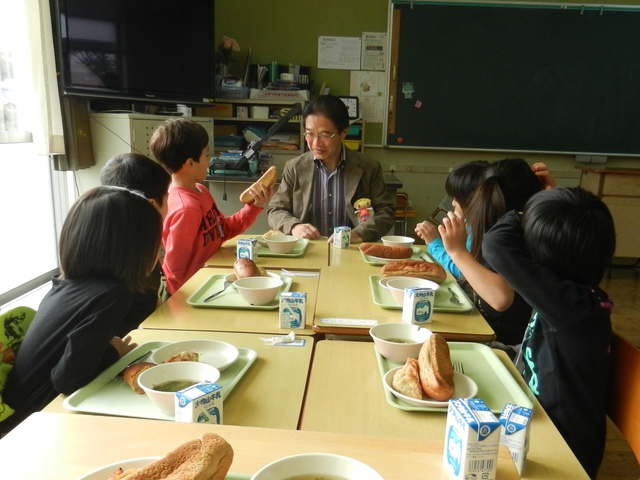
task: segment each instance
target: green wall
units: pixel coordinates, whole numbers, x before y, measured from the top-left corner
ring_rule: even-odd
[[[388,27],[389,0],[326,0],[319,2],[304,0],[216,0],[216,44],[225,35],[235,38],[241,46],[241,52],[236,55],[237,61],[230,68],[231,73],[242,74],[248,49],[252,47],[253,63],[269,64],[272,60],[282,64],[292,63],[311,66],[316,92],[322,82],[327,82],[332,94],[348,95],[350,74],[347,70],[317,69],[317,50],[318,36],[342,36],[359,37],[363,31],[374,32],[386,32]],[[382,124],[366,123],[365,154],[380,162],[385,171],[394,173],[404,184],[402,190],[407,192],[417,211],[416,219],[410,223],[408,233],[412,234],[415,223],[428,217],[444,196],[444,182],[451,167],[468,161],[480,159],[491,160],[513,156],[525,158],[529,163],[545,162],[556,177],[559,184],[571,186],[579,184],[579,173],[575,168],[575,159],[570,155],[444,150],[421,148],[381,148]],[[610,157],[606,166],[638,167],[638,159],[618,157]],[[640,6],[640,0],[602,0],[596,4],[627,5]],[[579,0],[552,1],[535,0],[539,3],[586,3]]]

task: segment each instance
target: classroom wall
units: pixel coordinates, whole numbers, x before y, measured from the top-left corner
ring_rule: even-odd
[[[349,95],[349,71],[317,69],[317,44],[319,35],[359,37],[363,31],[374,32],[387,32],[388,24],[389,0],[325,0],[321,3],[296,0],[216,0],[216,30],[219,42],[222,34],[237,39],[242,51],[235,57],[239,60],[230,66],[231,73],[241,74],[249,47],[252,47],[252,62],[267,64],[273,61],[311,66],[316,89],[325,81],[334,95]],[[405,184],[401,190],[407,192],[417,211],[416,221],[426,218],[436,207],[445,194],[444,183],[450,168],[458,164],[477,159],[493,160],[516,156],[524,158],[530,163],[545,162],[561,185],[574,186],[579,184],[579,172],[574,168],[577,164],[571,155],[442,150],[419,148],[387,148],[381,146],[381,124],[366,124],[365,153],[381,163],[385,171],[391,171]],[[639,167],[638,158],[610,157],[606,166],[619,167]],[[630,0],[601,1],[597,4],[638,5],[638,1]],[[578,0],[568,0],[563,3],[585,3]],[[559,3],[553,1],[537,0],[537,3]]]

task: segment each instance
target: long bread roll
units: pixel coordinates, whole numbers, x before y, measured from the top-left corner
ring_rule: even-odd
[[[239,198],[241,202],[246,204],[250,204],[254,203],[254,200],[250,193],[251,188],[257,187],[259,184],[263,184],[264,188],[268,188],[274,185],[277,179],[277,170],[275,166],[271,166],[258,180],[240,194]]]
[[[437,333],[433,333],[422,346],[418,357],[420,382],[425,393],[434,400],[441,401],[449,400],[453,395],[455,390],[453,369],[451,360],[449,347],[443,336]]]
[[[362,243],[359,248],[364,254],[376,257],[388,259],[403,259],[410,258],[413,253],[412,247],[401,247],[387,246],[375,243]]]
[[[437,283],[441,283],[446,280],[447,276],[446,272],[442,266],[436,263],[419,260],[400,260],[390,262],[381,267],[381,277],[402,276],[407,276],[411,277],[422,278],[433,281]]]

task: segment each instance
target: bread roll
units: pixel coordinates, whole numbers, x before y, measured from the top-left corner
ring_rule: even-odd
[[[431,398],[438,401],[445,401],[450,399],[453,395],[455,390],[453,366],[450,357],[450,351],[447,343],[443,336],[437,333],[433,333],[424,343],[420,351],[418,360],[420,381],[424,392]]]
[[[257,276],[267,276],[267,272],[263,267],[259,267],[252,259],[244,258],[235,260],[233,267],[235,275],[238,279],[243,278]]]
[[[268,189],[270,187],[274,185],[277,179],[277,170],[275,166],[271,166],[258,180],[240,194],[239,198],[241,202],[247,204],[251,204],[255,202],[250,192],[251,188],[254,188],[260,184],[263,184],[264,187]]]
[[[392,387],[400,393],[406,396],[420,400],[423,399],[423,391],[419,376],[419,363],[417,359],[410,357],[408,357],[404,366],[395,373],[392,379]]]
[[[133,391],[139,394],[144,394],[144,390],[142,390],[138,384],[137,380],[140,374],[147,369],[152,367],[156,365],[156,364],[149,362],[141,362],[130,365],[124,370],[123,374],[123,378],[126,383],[133,389]]]
[[[381,258],[390,259],[404,259],[412,257],[413,251],[411,247],[401,247],[387,246],[375,243],[362,243],[359,248],[364,254]]]
[[[204,433],[199,439],[193,440],[181,445],[161,458],[138,470],[125,478],[130,480],[224,480],[233,460],[234,451],[226,440],[217,434],[209,433]]]
[[[421,278],[433,281],[437,283],[441,283],[446,280],[447,276],[446,272],[442,266],[436,263],[419,260],[402,260],[398,261],[393,261],[386,264],[381,268],[381,277],[400,276],[405,276]]]

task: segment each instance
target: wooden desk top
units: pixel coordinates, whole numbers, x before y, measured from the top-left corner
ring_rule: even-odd
[[[401,322],[402,309],[386,309],[374,304],[369,283],[369,276],[380,273],[381,267],[369,264],[364,261],[357,245],[352,245],[347,249],[332,249],[331,253],[330,266],[322,269],[313,327],[314,332],[322,334],[343,334],[369,336],[369,329],[337,326],[327,326],[319,323],[322,317],[373,319],[381,323]],[[495,333],[479,312],[474,307],[471,311],[458,313],[446,312],[433,312],[432,321],[425,327],[442,334],[448,341],[466,341],[489,342],[495,339]]]
[[[608,167],[605,165],[598,167],[593,165],[587,166],[577,165],[573,167],[584,172],[592,172],[602,174],[630,175],[640,175],[640,168],[622,167]]]
[[[282,457],[303,453],[325,452],[348,456],[368,464],[386,480],[406,480],[419,479],[450,480],[450,474],[444,470],[442,459],[443,440],[437,441],[363,436],[222,425],[218,426],[84,415],[68,415],[41,412],[31,416],[0,441],[3,458],[16,460],[3,462],[2,477],[17,480],[37,479],[66,480],[79,477],[97,468],[126,459],[150,456],[161,456],[183,443],[198,437],[207,431],[217,433],[226,439],[234,449],[234,459],[229,473],[251,475],[265,465]],[[503,480],[517,479],[518,475],[506,450],[500,450],[497,477]]]
[[[438,441],[445,437],[446,413],[404,411],[393,407],[387,403],[373,347],[370,343],[326,340],[317,342],[302,416],[301,429],[307,431],[319,431],[367,435],[382,435],[399,438]],[[576,479],[588,477],[538,401],[534,401],[534,411],[531,428],[530,448],[522,479]],[[524,390],[528,388],[504,352],[495,352]]]
[[[307,269],[319,269],[328,265],[328,246],[326,238],[318,240],[310,240],[304,253],[298,257],[289,257],[283,256],[279,257],[263,255],[258,257],[257,263],[266,268],[280,268],[304,270]],[[256,235],[250,235],[244,234],[227,241],[222,246],[219,250],[206,261],[206,266],[225,267],[231,267],[237,258],[236,247],[238,238],[256,238]]]
[[[305,337],[306,343],[302,347],[268,346],[259,338],[264,335],[216,332],[201,332],[154,330],[136,330],[131,333],[133,340],[139,344],[156,340],[175,341],[198,339],[214,339],[227,342],[236,346],[255,350],[258,354],[257,359],[237,384],[229,397],[224,399],[224,424],[231,425],[293,429],[298,426],[313,349],[314,341],[313,337]],[[60,394],[44,411],[75,413],[64,408],[62,404],[64,396]]]
[[[200,308],[189,305],[186,301],[211,275],[232,273],[232,268],[204,268],[199,271],[190,279],[170,298],[153,312],[139,327],[146,329],[191,330],[256,333],[275,334],[281,335],[287,334],[289,329],[279,329],[279,310],[228,309],[220,308]],[[293,277],[292,291],[307,292],[307,324],[305,328],[296,330],[296,334],[303,335],[313,335],[314,333],[311,326],[317,298],[317,289],[319,277]]]

